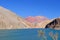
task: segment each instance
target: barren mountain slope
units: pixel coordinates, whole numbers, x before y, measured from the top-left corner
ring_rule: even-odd
[[[16,16],[16,14],[2,7],[0,7],[0,29],[14,29],[19,28],[17,29],[28,27],[30,26],[26,24],[23,20],[23,18]]]

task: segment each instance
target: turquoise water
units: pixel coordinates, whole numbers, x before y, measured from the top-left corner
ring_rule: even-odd
[[[53,39],[49,34],[51,31],[53,34],[54,36],[57,32],[58,35],[57,40],[59,40],[60,38],[60,30],[47,29],[13,29],[15,30],[12,29],[10,30],[0,30],[0,40],[43,40],[44,39],[45,40],[53,40]],[[40,32],[41,30],[44,34],[45,38],[45,39],[44,38],[44,37],[40,36],[39,30]]]

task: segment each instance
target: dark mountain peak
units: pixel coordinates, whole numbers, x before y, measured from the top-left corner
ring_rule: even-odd
[[[47,24],[45,28],[50,28],[60,30],[60,18],[57,18],[55,19],[49,23]]]

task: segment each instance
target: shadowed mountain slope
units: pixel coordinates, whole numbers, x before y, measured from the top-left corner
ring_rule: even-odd
[[[60,30],[60,18],[57,18],[55,19],[49,23],[47,24],[45,28],[50,28]]]

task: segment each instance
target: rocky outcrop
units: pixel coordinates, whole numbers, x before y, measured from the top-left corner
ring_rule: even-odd
[[[45,28],[50,28],[60,30],[60,18],[57,18],[55,19],[49,23],[47,24]]]

